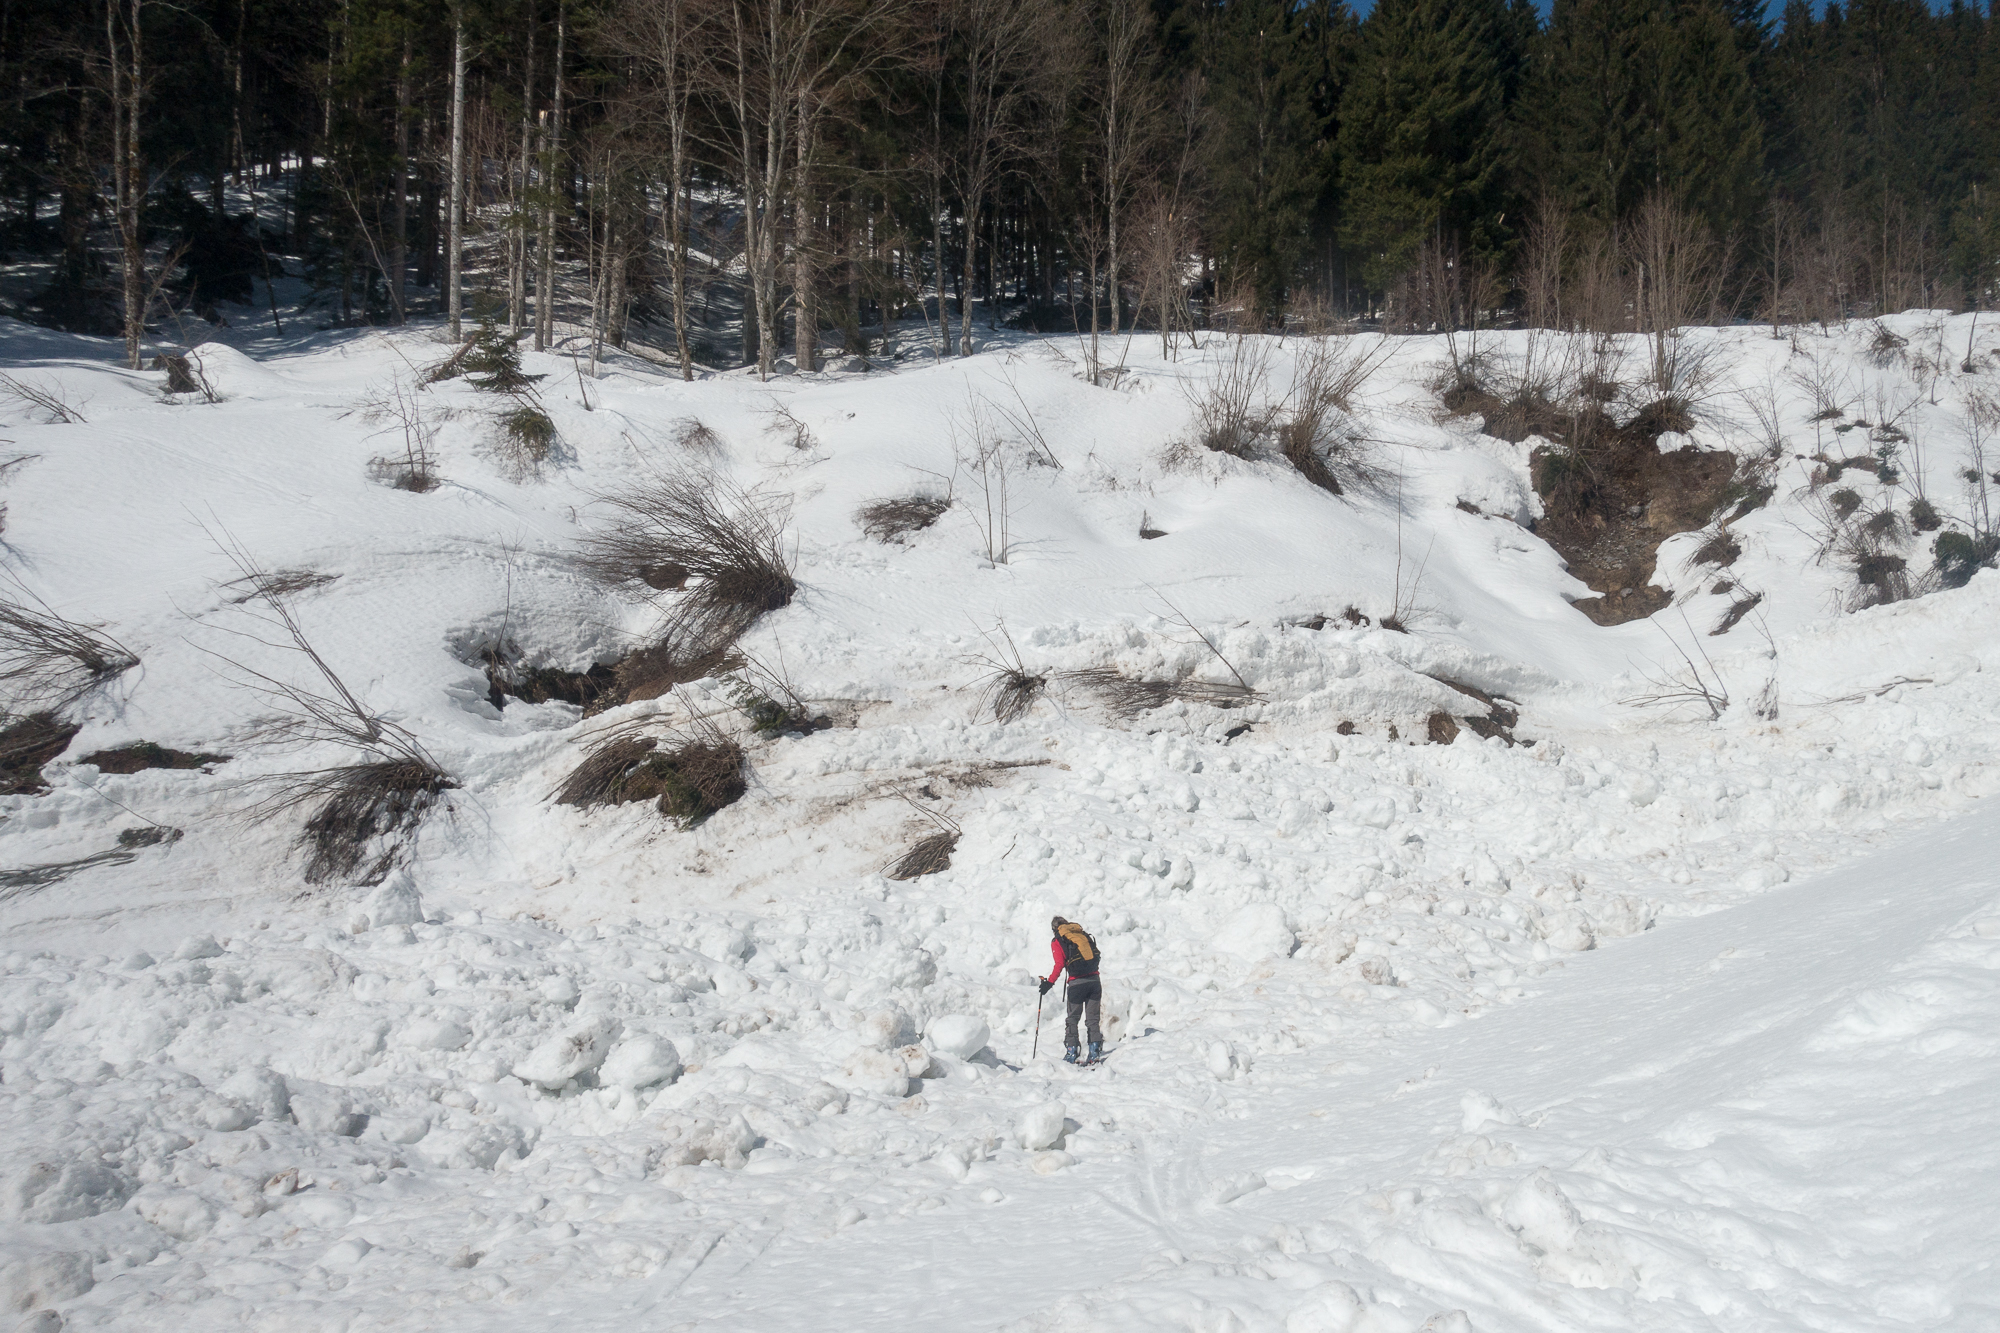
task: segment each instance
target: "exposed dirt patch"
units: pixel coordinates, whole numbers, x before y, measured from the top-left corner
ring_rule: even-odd
[[[1519,709],[1511,703],[1467,683],[1431,674],[1432,679],[1482,705],[1482,713],[1461,713],[1455,717],[1443,711],[1434,712],[1427,720],[1428,739],[1433,743],[1448,744],[1454,741],[1461,727],[1482,738],[1498,737],[1511,746],[1517,743],[1512,731],[1519,721]]]
[[[608,692],[615,691],[617,683],[616,671],[610,664],[599,663],[582,672],[548,667],[513,667],[489,653],[486,665],[490,700],[496,708],[503,708],[510,698],[533,705],[553,701],[569,703],[591,711]]]
[[[1684,425],[1669,413],[1648,411],[1621,429],[1602,424],[1582,446],[1537,447],[1532,456],[1536,486],[1542,497],[1546,515],[1534,530],[1564,558],[1571,573],[1601,595],[1573,603],[1598,625],[1615,625],[1654,614],[1671,603],[1671,594],[1652,583],[1660,543],[1674,535],[1703,528],[1721,506],[1742,499],[1734,454],[1703,451],[1690,445],[1663,455],[1656,445],[1661,432]]]
[[[194,770],[226,762],[231,756],[180,751],[161,746],[152,742],[142,741],[127,745],[86,755],[80,762],[93,765],[103,774],[129,774],[149,769]]]
[[[60,756],[80,729],[78,725],[61,721],[52,713],[39,713],[22,718],[0,731],[0,795],[36,795],[49,789],[42,775],[42,766]]]

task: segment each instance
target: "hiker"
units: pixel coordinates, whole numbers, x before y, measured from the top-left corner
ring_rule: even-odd
[[[1045,996],[1052,988],[1057,977],[1067,969],[1069,978],[1066,988],[1067,1020],[1065,1031],[1065,1062],[1079,1063],[1079,1016],[1087,1016],[1088,1054],[1082,1063],[1093,1063],[1103,1058],[1103,1044],[1099,1021],[1102,990],[1099,976],[1100,954],[1093,938],[1079,925],[1057,915],[1052,918],[1052,956],[1055,965],[1049,976],[1040,981],[1040,993]]]

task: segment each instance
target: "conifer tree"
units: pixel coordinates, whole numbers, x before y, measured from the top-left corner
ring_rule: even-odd
[[[1219,11],[1208,56],[1210,103],[1216,122],[1212,140],[1218,147],[1209,173],[1217,202],[1212,239],[1225,282],[1254,290],[1259,315],[1267,322],[1279,314],[1303,254],[1311,207],[1322,191],[1323,160],[1316,160],[1319,135],[1313,93],[1318,72],[1302,33],[1306,17],[1285,0],[1241,0]]]
[[[1502,123],[1506,104],[1505,55],[1513,22],[1501,0],[1383,0],[1362,27],[1362,45],[1354,77],[1341,102],[1342,239],[1360,258],[1366,282],[1379,292],[1408,267],[1418,247],[1435,233],[1457,236],[1470,255],[1499,256],[1506,248]]]

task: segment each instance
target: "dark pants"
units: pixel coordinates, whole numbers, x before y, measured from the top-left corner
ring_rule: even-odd
[[[1102,1043],[1102,1036],[1099,1021],[1102,991],[1100,979],[1095,976],[1078,979],[1069,979],[1066,990],[1067,1008],[1067,1021],[1065,1031],[1065,1046],[1078,1047],[1078,1025],[1080,1016],[1086,1016],[1088,1038],[1091,1043]]]

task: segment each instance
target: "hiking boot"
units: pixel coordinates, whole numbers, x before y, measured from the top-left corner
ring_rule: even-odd
[[[1065,1053],[1064,1058],[1065,1062],[1074,1064],[1078,1062],[1079,1058],[1079,1047],[1073,1045],[1065,1047]]]
[[[1090,1063],[1100,1060],[1105,1056],[1102,1041],[1090,1042],[1087,1059]]]

